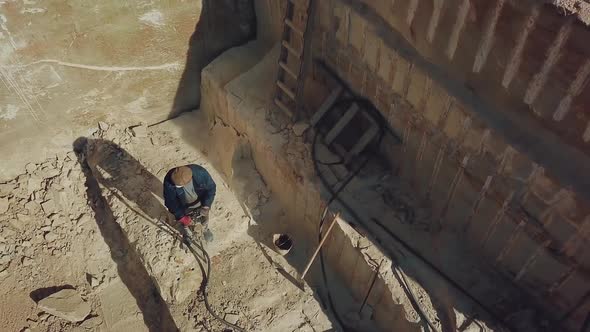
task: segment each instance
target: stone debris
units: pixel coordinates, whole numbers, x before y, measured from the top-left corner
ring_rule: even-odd
[[[65,289],[50,295],[38,302],[38,307],[50,314],[72,322],[78,322],[82,321],[90,314],[91,308],[90,304],[83,300],[79,293],[73,289]]]
[[[145,125],[130,128],[112,124],[106,126],[99,124],[100,128],[93,138],[96,145],[90,146],[84,155],[98,181],[98,189],[92,194],[86,186],[88,174],[78,160],[78,156],[71,151],[29,166],[26,172],[0,185],[0,209],[5,210],[0,216],[0,281],[13,282],[14,288],[6,293],[10,296],[60,282],[70,284],[78,290],[63,290],[38,301],[41,312],[35,315],[36,322],[8,328],[17,331],[28,328],[32,331],[126,331],[148,330],[136,298],[145,296],[152,301],[153,294],[158,294],[175,319],[198,298],[202,275],[193,255],[180,246],[176,239],[164,232],[160,224],[170,219],[160,199],[162,179],[168,169],[181,163],[198,163],[213,169],[193,148],[169,133],[158,131],[151,132]],[[256,245],[247,234],[247,217],[241,204],[223,181],[219,181],[218,194],[212,216],[211,231],[221,235],[209,247],[215,270],[245,261],[236,274],[228,270],[223,273],[224,278],[264,275],[241,285],[232,278],[211,287],[211,302],[222,306],[228,320],[237,324],[248,313],[257,313],[264,309],[257,304],[250,308],[237,302],[237,297],[251,298],[257,292],[265,293],[285,290],[276,286],[277,281],[265,282],[266,277],[277,278],[274,274],[266,272]],[[261,180],[246,201],[257,217],[271,195]],[[273,318],[284,313],[273,309],[263,322],[256,322],[251,330],[269,330]],[[227,254],[228,248],[249,240],[248,254],[238,251]],[[208,318],[206,309],[198,304],[191,317]],[[119,270],[123,265],[138,264],[130,271]],[[214,331],[221,325],[212,320],[206,320]],[[171,151],[179,152],[176,158],[162,158]],[[180,321],[177,328],[189,327]],[[24,305],[15,309],[28,312]],[[112,231],[120,228],[122,235]],[[151,217],[157,225],[147,221]]]
[[[50,199],[40,204],[43,210],[46,215],[49,215],[56,212],[56,206],[54,201]]]
[[[8,198],[0,198],[0,214],[2,214],[7,212],[9,208],[9,202]]]
[[[310,126],[307,122],[298,122],[294,124],[292,128],[293,131],[296,136],[302,136],[305,132]]]
[[[45,241],[49,243],[53,242],[59,238],[59,236],[57,234],[53,233],[46,233],[44,236]]]
[[[8,183],[0,183],[0,197],[4,197],[9,195],[13,193],[15,187],[14,184]]]
[[[28,163],[25,167],[25,169],[28,174],[32,174],[36,171],[37,167],[37,165],[33,163]]]
[[[100,121],[99,120],[98,125],[99,129],[103,131],[107,131],[108,130],[110,126],[106,122]]]
[[[143,138],[143,137],[147,137],[147,126],[143,125],[139,125],[130,128],[132,133],[134,137]]]
[[[233,313],[225,313],[224,318],[226,321],[230,323],[236,325],[240,317],[239,314]]]
[[[42,179],[41,179],[37,177],[31,177],[28,179],[27,192],[27,193],[29,196],[41,188]]]

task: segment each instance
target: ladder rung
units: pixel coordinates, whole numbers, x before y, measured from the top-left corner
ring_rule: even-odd
[[[277,106],[291,118],[293,117],[293,112],[283,103],[277,98],[275,98],[274,101]]]
[[[335,125],[328,133],[325,138],[325,143],[329,146],[332,142],[344,128],[345,128],[347,124],[351,122],[354,116],[355,116],[359,109],[358,105],[355,103],[349,107],[345,113]]]
[[[377,134],[378,133],[378,129],[377,125],[373,125],[372,127],[363,134],[359,140],[348,153],[345,159],[345,163],[347,163],[354,157],[361,153]]]
[[[279,61],[279,65],[281,68],[295,79],[297,80],[298,76],[298,75],[291,70],[287,65],[287,64],[282,61]]]
[[[302,31],[294,25],[294,23],[289,19],[285,19],[284,23],[289,27],[295,32],[303,38],[304,32]]]
[[[283,40],[282,42],[282,46],[286,49],[291,53],[299,58],[301,57],[301,52],[291,47],[287,41]]]
[[[339,96],[343,90],[342,86],[338,86],[337,88],[333,90],[330,94],[324,101],[317,111],[312,117],[310,122],[312,126],[315,126],[321,119],[334,103]]]
[[[280,81],[276,81],[277,85],[292,99],[295,100],[295,93],[290,89],[284,83]]]

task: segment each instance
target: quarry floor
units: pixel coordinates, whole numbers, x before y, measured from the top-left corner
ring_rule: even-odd
[[[154,127],[127,129],[104,123],[89,137],[92,147],[84,153],[65,152],[40,164],[29,164],[17,178],[0,185],[1,208],[0,219],[0,285],[3,295],[0,299],[0,325],[4,331],[155,331],[223,331],[224,327],[209,315],[197,293],[201,280],[201,275],[195,260],[171,234],[169,217],[162,206],[161,181],[169,168],[194,162],[207,168],[217,183],[217,194],[209,224],[215,239],[205,245],[212,258],[212,276],[208,287],[209,301],[216,312],[250,331],[326,331],[332,326],[309,287],[302,292],[293,281],[297,274],[282,257],[256,239],[269,235],[254,227],[268,221],[279,224],[281,214],[260,179],[243,179],[250,184],[248,202],[241,202],[207,160],[206,128],[198,128],[195,138],[182,137],[173,120]],[[46,313],[33,301],[60,288],[74,288],[91,306],[91,313],[84,322],[73,323]],[[247,160],[236,164],[235,174],[244,177],[257,177],[256,171]],[[91,171],[84,172],[81,164],[90,166]],[[293,277],[286,279],[285,272]],[[203,150],[195,149],[197,143]]]

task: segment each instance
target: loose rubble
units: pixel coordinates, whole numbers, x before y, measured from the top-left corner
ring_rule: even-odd
[[[219,314],[252,330],[272,330],[277,318],[292,310],[291,306],[313,299],[313,294],[301,292],[282,277],[267,262],[247,231],[249,216],[221,178],[200,152],[167,130],[156,131],[144,125],[127,128],[101,121],[91,137],[86,149],[79,151],[67,150],[47,159],[28,164],[17,177],[0,184],[0,287],[8,293],[0,299],[0,309],[6,314],[0,317],[0,326],[9,331],[49,331],[142,330],[149,326],[158,330],[173,330],[172,325],[183,331],[207,329],[222,330],[222,326],[206,312],[199,296],[202,276],[194,258],[173,235],[176,225],[162,204],[161,181],[168,169],[180,164],[199,163],[210,169],[218,183],[218,191],[210,226],[217,239],[209,247],[216,275],[209,286],[210,301]],[[263,186],[251,192],[244,203],[257,217],[271,196],[268,190]],[[286,291],[291,294],[290,306],[261,300],[264,296]],[[66,284],[74,289],[65,289],[35,300],[32,294],[40,290]],[[304,317],[297,313],[289,326],[306,326]],[[328,326],[329,322],[323,314],[315,314],[318,326]],[[322,312],[317,302],[313,302],[318,313]],[[98,187],[91,187],[93,179]]]
[[[56,293],[52,294],[38,302],[39,308],[51,314],[69,321],[72,322],[78,322],[82,321],[90,314],[91,308],[89,304],[85,301],[82,298],[76,290],[70,289],[64,289]]]

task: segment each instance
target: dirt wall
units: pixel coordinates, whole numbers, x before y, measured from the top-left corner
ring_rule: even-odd
[[[552,6],[504,1],[371,1],[333,0],[318,3],[313,46],[313,57],[323,60],[358,94],[370,99],[404,141],[404,146],[387,148],[394,170],[410,181],[429,203],[440,224],[434,228],[466,235],[468,247],[494,262],[494,267],[546,304],[548,308],[557,308],[564,315],[573,309],[572,320],[581,324],[589,304],[579,302],[588,290],[587,219],[587,148],[584,137],[587,124],[583,110],[588,103],[586,90],[588,49],[584,43],[589,33],[586,25],[557,11]],[[324,79],[317,65],[311,73],[318,83]],[[309,96],[311,110],[317,107],[318,96]]]

